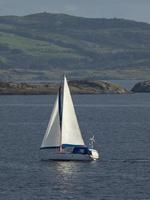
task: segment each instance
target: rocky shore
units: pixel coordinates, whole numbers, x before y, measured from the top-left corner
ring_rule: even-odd
[[[126,89],[116,84],[114,84],[104,81],[92,81],[82,80],[78,80],[76,81],[70,81],[69,84],[70,88],[72,93],[79,94],[121,94],[128,93],[130,92]],[[10,82],[8,83],[0,82],[0,93],[1,95],[8,94],[16,95],[17,94],[39,94],[37,95],[44,94],[55,94],[58,90],[59,84],[53,83],[39,84],[19,83],[14,83]]]
[[[134,92],[138,93],[136,92],[141,93],[139,92],[143,93],[141,92],[145,93],[150,92],[150,80],[145,80],[147,81],[142,81],[135,84],[135,85],[132,89],[131,91]]]

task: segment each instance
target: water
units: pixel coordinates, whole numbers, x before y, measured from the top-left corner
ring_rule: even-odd
[[[41,161],[39,157],[39,149],[48,121],[54,100],[54,96],[0,96],[0,200],[45,200],[49,199],[62,200],[70,199],[101,200],[150,200],[150,105],[150,94],[131,94],[129,95],[78,95],[74,96],[75,107],[83,134],[86,141],[94,134],[96,139],[95,147],[100,153],[101,159],[95,162],[71,162]]]

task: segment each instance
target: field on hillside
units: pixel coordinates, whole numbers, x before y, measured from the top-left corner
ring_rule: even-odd
[[[146,78],[150,76],[150,24],[121,19],[91,19],[59,14],[38,13],[31,15],[19,17],[15,16],[0,16],[0,80],[6,80],[8,79],[16,81],[23,80],[42,80],[57,79],[64,71],[73,77],[114,78]]]

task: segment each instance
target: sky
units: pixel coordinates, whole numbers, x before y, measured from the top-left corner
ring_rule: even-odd
[[[20,16],[39,12],[62,13],[78,16],[93,18],[122,18],[146,22],[150,23],[150,0],[0,0],[0,15],[18,15]]]

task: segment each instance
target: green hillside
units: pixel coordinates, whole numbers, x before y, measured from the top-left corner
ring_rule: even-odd
[[[77,17],[61,14],[56,14],[41,13],[20,17],[14,16],[0,16],[0,80],[20,80],[46,80],[49,78],[57,79],[58,75],[66,71],[76,77],[98,77],[111,78],[120,77],[135,78],[146,77],[150,75],[150,25],[145,23],[138,22],[120,19],[92,19]]]

